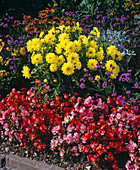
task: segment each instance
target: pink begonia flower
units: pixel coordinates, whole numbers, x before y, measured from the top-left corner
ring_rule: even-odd
[[[55,136],[59,131],[60,129],[60,125],[58,125],[52,128],[52,132]]]
[[[117,119],[121,119],[121,114],[119,113],[117,113],[116,117]]]
[[[86,130],[86,126],[82,124],[81,123],[80,132],[83,134]]]
[[[78,142],[80,137],[80,136],[76,131],[73,136],[73,138],[74,142]]]
[[[135,143],[131,140],[130,140],[128,145],[126,146],[130,153],[133,153],[137,145],[136,143]]]
[[[68,124],[67,130],[68,132],[72,132],[72,131],[74,128],[74,126],[70,124],[69,126]]]
[[[125,166],[126,169],[129,170],[131,170],[129,168],[129,164],[132,162],[129,160],[128,160]]]
[[[73,142],[73,138],[71,133],[70,132],[67,136],[66,141],[67,144],[69,144]]]
[[[88,97],[84,100],[84,105],[87,107],[91,107],[93,103],[92,97],[90,96]]]
[[[85,113],[86,108],[83,106],[82,105],[79,109],[79,113],[81,114]]]
[[[65,153],[64,147],[62,147],[60,152],[60,156],[63,157]]]

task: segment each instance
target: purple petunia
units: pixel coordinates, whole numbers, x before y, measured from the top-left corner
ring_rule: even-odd
[[[6,28],[8,25],[9,24],[5,24],[4,23],[3,28]]]
[[[13,42],[14,41],[9,40],[7,41],[10,46]]]
[[[85,84],[83,83],[81,83],[80,86],[81,89],[84,89],[85,88]]]
[[[134,106],[134,110],[136,111],[140,108],[138,106]]]
[[[127,92],[126,90],[126,94],[130,94],[131,92],[129,89]]]
[[[91,81],[93,81],[93,77],[91,77],[87,78]]]
[[[119,77],[119,81],[127,81],[127,83],[130,79],[129,75],[130,77],[130,73],[125,73],[123,74]]]
[[[132,102],[136,100],[134,98],[130,98],[131,103]]]
[[[80,82],[84,80],[84,78],[82,78],[81,77]]]
[[[11,35],[6,35],[5,38],[7,38]]]
[[[107,85],[107,82],[103,82],[102,86],[104,89]]]
[[[139,86],[138,83],[135,83],[134,86],[135,87],[137,88]]]
[[[116,96],[116,93],[112,93],[111,97],[112,95],[112,97]]]

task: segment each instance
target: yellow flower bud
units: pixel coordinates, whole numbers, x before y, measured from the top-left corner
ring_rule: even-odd
[[[0,63],[3,63],[3,59],[1,55],[0,58]]]
[[[44,83],[47,83],[47,79],[44,79]]]

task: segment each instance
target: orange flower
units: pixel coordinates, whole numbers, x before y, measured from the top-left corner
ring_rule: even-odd
[[[11,54],[14,58],[15,57],[17,56],[17,51],[15,49],[13,53],[12,51]]]
[[[20,25],[22,23],[18,20],[17,20],[13,23],[13,27]]]
[[[55,11],[56,10],[52,8],[51,7],[50,12],[54,13]]]

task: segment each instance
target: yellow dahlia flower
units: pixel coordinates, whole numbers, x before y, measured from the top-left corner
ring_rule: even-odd
[[[26,78],[25,79],[27,78],[30,79],[31,76],[29,67],[27,66],[23,66],[23,70],[21,72],[24,74],[22,75]]]
[[[66,62],[68,63],[64,63],[61,68],[61,69],[63,73],[63,74],[68,76],[74,74],[74,64],[70,62]]]
[[[91,70],[94,70],[95,67],[96,69],[98,62],[96,59],[89,59],[87,63],[87,67]]]

